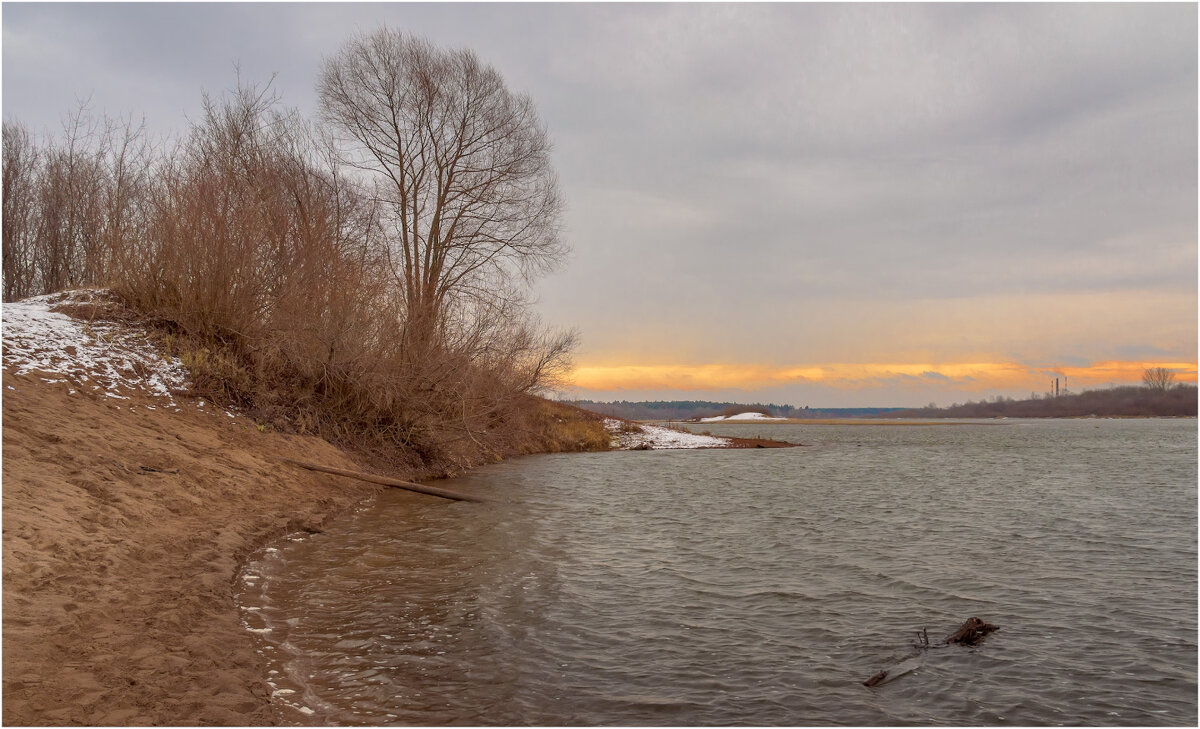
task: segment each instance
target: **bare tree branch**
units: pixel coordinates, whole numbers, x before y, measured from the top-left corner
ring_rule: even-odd
[[[549,157],[550,141],[529,97],[508,91],[496,70],[481,63],[470,50],[441,50],[426,41],[387,28],[351,39],[335,57],[326,60],[318,87],[323,116],[342,136],[345,164],[356,169],[373,172],[381,182],[375,191],[390,220],[389,245],[397,262],[411,326],[419,339],[432,340],[454,299],[472,294],[471,283],[489,279],[494,272],[518,272],[527,278],[554,265],[565,250],[559,237],[561,202]]]

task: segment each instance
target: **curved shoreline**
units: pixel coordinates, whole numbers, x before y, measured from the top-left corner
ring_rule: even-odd
[[[3,722],[10,725],[268,725],[279,722],[264,680],[265,665],[241,623],[234,597],[236,576],[248,556],[292,531],[314,531],[383,488],[279,466],[278,458],[303,457],[350,468],[355,466],[342,452],[318,438],[262,433],[243,420],[184,407],[179,413],[147,407],[152,401],[69,394],[69,386],[4,372]]]
[[[77,392],[65,381],[48,382],[36,372],[20,375],[5,370],[3,489],[3,723],[11,725],[269,725],[281,722],[280,708],[271,703],[265,662],[242,623],[236,600],[237,579],[250,556],[295,531],[314,531],[372,498],[386,487],[282,465],[284,459],[306,460],[352,470],[358,468],[343,451],[316,437],[261,433],[251,420],[189,406],[174,410],[135,392],[116,398]],[[739,439],[735,447],[790,447],[777,441]]]

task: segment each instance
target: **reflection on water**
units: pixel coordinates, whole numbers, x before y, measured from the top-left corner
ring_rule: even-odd
[[[440,725],[987,724],[1195,725],[1197,718],[1197,464],[1195,420],[1079,420],[925,427],[709,425],[714,434],[771,436],[811,444],[806,448],[741,451],[630,452],[533,457],[479,470],[452,486],[497,499],[492,505],[447,502],[396,491],[322,533],[277,545],[248,566],[241,602],[245,619],[270,661],[270,678],[297,723]],[[979,647],[931,650],[918,670],[882,687],[865,688],[862,680],[905,657],[917,630],[940,638],[972,615],[1002,626]]]

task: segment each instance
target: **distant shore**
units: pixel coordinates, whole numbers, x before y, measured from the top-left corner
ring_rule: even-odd
[[[1197,418],[1196,414],[1186,415],[1092,415],[1072,415],[1033,417],[1011,416],[928,416],[921,418],[907,415],[902,419],[831,418],[795,419],[780,419],[745,421],[726,421],[715,423],[708,423],[692,421],[640,421],[638,422],[679,424],[699,427],[733,425],[771,426],[778,425],[826,425],[849,426],[918,426],[993,425],[1009,419],[1126,419]]]
[[[890,417],[919,418],[1061,418],[1193,417],[1197,415],[1197,386],[1189,383],[1172,384],[1168,382],[1159,387],[1145,386],[1124,386],[1018,400],[1000,398],[990,401],[971,402],[940,408],[933,406],[890,413]]]
[[[733,420],[717,422],[677,421],[645,421],[649,422],[667,422],[699,427],[735,425],[771,426],[776,425],[844,425],[867,426],[925,426],[965,424],[963,425],[986,424],[975,422],[952,422],[912,420],[863,419],[855,418],[818,418],[808,419],[783,418],[741,421]]]
[[[795,447],[803,444],[753,437],[715,436],[677,427],[680,423],[676,421],[637,421],[628,419],[607,417],[602,420],[614,440],[615,450],[676,450],[680,449],[699,450],[724,449],[776,448]]]

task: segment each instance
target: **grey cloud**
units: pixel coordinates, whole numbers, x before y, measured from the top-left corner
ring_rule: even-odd
[[[351,33],[387,22],[446,45],[471,47],[535,100],[556,142],[555,156],[568,202],[568,233],[576,248],[572,267],[538,286],[547,318],[607,342],[633,336],[621,322],[646,322],[649,301],[660,332],[698,320],[715,323],[714,338],[743,342],[768,335],[770,312],[782,312],[793,337],[816,332],[805,316],[837,317],[835,300],[849,291],[886,311],[901,298],[1068,292],[1196,291],[1197,7],[1190,4],[387,4],[6,4],[4,11],[4,114],[40,126],[53,123],[79,93],[95,92],[95,103],[111,111],[147,111],[152,123],[182,124],[182,111],[197,111],[201,88],[217,91],[232,84],[234,60],[252,81],[275,73],[284,101],[311,113],[317,68]],[[764,322],[761,326],[720,310],[734,305]],[[713,300],[712,291],[734,291],[737,297]]]

